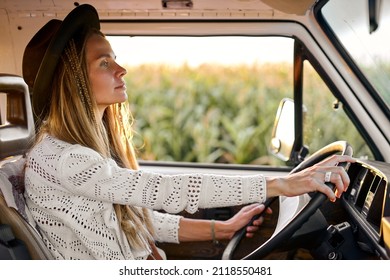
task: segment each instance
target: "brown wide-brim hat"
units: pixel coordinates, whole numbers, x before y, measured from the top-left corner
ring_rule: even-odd
[[[40,29],[34,36],[27,45],[24,52],[22,65],[23,77],[25,81],[29,86],[32,91],[32,106],[37,125],[42,122],[48,113],[52,94],[51,89],[51,84],[53,80],[54,73],[62,53],[70,39],[75,38],[82,39],[90,29],[96,29],[100,30],[100,23],[98,14],[96,10],[92,5],[84,4],[75,8],[67,15],[63,21],[56,19],[51,20]]]

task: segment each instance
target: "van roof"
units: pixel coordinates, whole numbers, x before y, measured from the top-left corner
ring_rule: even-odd
[[[312,5],[319,1],[311,0],[211,0],[137,0],[128,1],[124,0],[112,1],[98,0],[92,0],[87,2],[94,6],[98,11],[101,18],[129,18],[133,17],[160,18],[206,18],[253,17],[263,17],[267,15],[290,14],[303,15]],[[0,10],[15,17],[38,17],[42,16],[62,18],[77,5],[82,4],[77,2],[58,0],[20,0],[10,1],[4,0],[0,2]]]

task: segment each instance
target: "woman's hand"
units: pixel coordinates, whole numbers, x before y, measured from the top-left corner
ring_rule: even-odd
[[[345,169],[337,164],[345,162],[350,163],[355,162],[355,159],[349,156],[333,155],[318,163],[299,172],[280,178],[267,178],[267,196],[269,197],[281,195],[288,196],[295,196],[310,192],[318,191],[323,193],[328,196],[329,199],[334,202],[336,198],[340,198],[341,194],[346,191],[350,181],[349,177]],[[335,192],[326,185],[327,181],[335,185]]]
[[[227,240],[232,238],[235,233],[251,221],[252,217],[265,211],[270,214],[272,212],[270,208],[265,209],[265,205],[256,203],[245,206],[229,220],[224,221],[216,220],[214,221],[202,219],[194,219],[182,217],[180,220],[179,229],[179,242],[194,241],[204,241],[213,240],[213,236],[217,240]],[[265,218],[261,217],[253,221],[253,224],[246,228],[247,231],[246,236],[251,238],[259,228]]]
[[[219,227],[216,223],[216,233],[217,239],[231,239],[236,232],[245,226],[251,221],[252,217],[266,211],[267,215],[272,213],[271,207],[266,209],[265,208],[264,204],[259,204],[255,203],[257,204],[252,204],[245,206],[237,213],[233,217],[226,221],[221,221]],[[255,232],[259,229],[260,225],[263,223],[264,219],[263,215],[257,219],[253,221],[252,225],[246,226],[246,237],[253,237]]]

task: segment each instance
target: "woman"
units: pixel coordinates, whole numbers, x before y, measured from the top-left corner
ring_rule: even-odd
[[[161,258],[154,244],[155,241],[174,242],[220,239],[229,239],[255,215],[265,210],[261,203],[268,197],[280,195],[293,196],[312,191],[324,192],[333,202],[348,187],[349,179],[343,168],[336,166],[338,162],[353,161],[349,156],[334,156],[312,167],[298,173],[281,178],[267,178],[261,175],[249,176],[227,176],[200,174],[170,176],[139,171],[131,140],[130,116],[124,102],[128,99],[123,78],[127,71],[116,63],[114,53],[109,43],[100,31],[99,20],[96,10],[91,5],[81,5],[74,9],[63,21],[53,20],[43,27],[28,44],[23,60],[24,78],[33,90],[33,109],[36,116],[38,134],[36,142],[28,154],[25,175],[27,204],[49,249],[57,259],[132,259]],[[174,214],[184,210],[194,214],[197,209],[249,204],[228,221],[212,221],[188,219]],[[251,236],[263,222],[261,218],[247,228],[247,236]],[[336,194],[324,184],[326,180],[334,183],[337,189]],[[164,210],[167,214],[151,210]]]

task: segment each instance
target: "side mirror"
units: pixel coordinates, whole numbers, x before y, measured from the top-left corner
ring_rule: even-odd
[[[280,159],[286,162],[291,162],[295,165],[299,164],[307,154],[307,147],[299,147],[299,155],[297,156],[295,151],[297,143],[295,143],[296,137],[294,116],[295,112],[294,105],[294,101],[288,98],[284,98],[280,103],[276,116],[274,124],[270,146],[270,152]],[[305,108],[303,107],[303,113],[305,112]]]

